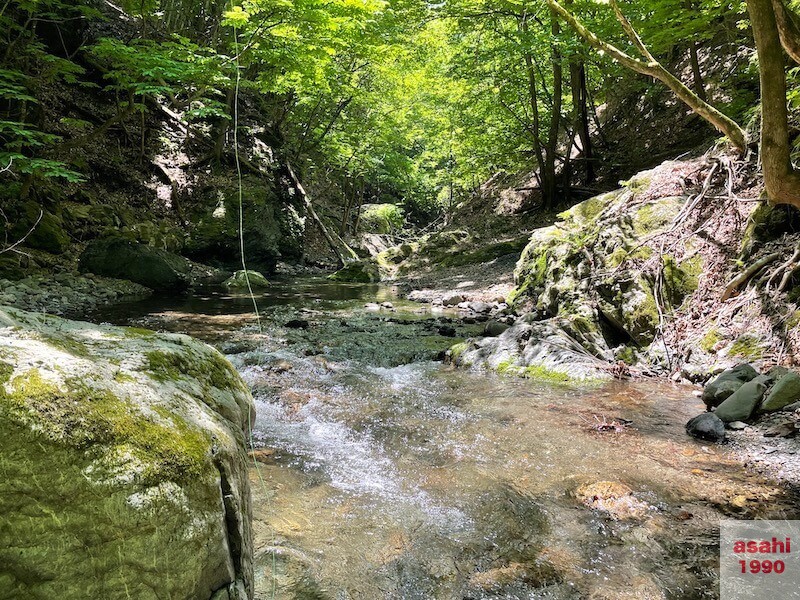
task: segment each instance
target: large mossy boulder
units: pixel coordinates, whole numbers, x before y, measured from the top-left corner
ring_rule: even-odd
[[[372,259],[365,259],[367,260],[355,261],[348,264],[328,277],[331,280],[339,282],[364,283],[376,283],[381,281],[381,275],[379,267]]]
[[[702,265],[701,259],[683,247],[661,257],[649,241],[668,229],[686,202],[685,196],[654,197],[654,192],[641,201],[640,196],[648,189],[651,173],[643,173],[624,188],[589,199],[560,214],[560,222],[534,231],[517,264],[515,275],[516,287],[509,300],[519,307],[531,306],[540,312],[564,318],[577,316],[595,321],[613,345],[631,342],[644,346],[652,342],[659,325],[660,313],[654,292],[654,282],[657,278],[664,282],[660,298],[661,312],[677,309],[697,287]]]
[[[79,266],[81,271],[103,276],[129,280],[155,290],[174,290],[186,289],[190,283],[190,266],[188,261],[183,257],[120,237],[108,237],[91,242],[86,248],[81,256]]]
[[[68,321],[56,317],[0,308],[0,514],[0,596],[8,598],[112,598],[208,600],[253,598],[251,513],[246,441],[254,410],[250,393],[232,366],[215,350],[186,336]]]
[[[272,271],[279,260],[293,260],[302,258],[305,226],[304,209],[298,198],[281,196],[275,182],[252,176],[245,176],[242,187],[242,231],[245,254],[253,267],[268,273]],[[183,252],[192,259],[211,264],[234,265],[241,260],[239,221],[239,190],[233,181],[223,180],[205,192],[189,217],[192,224]]]
[[[16,219],[16,225],[11,231],[16,240],[24,238],[26,246],[55,254],[60,254],[66,251],[70,244],[70,238],[64,228],[63,222],[60,217],[41,207],[35,202],[27,202],[23,206]]]

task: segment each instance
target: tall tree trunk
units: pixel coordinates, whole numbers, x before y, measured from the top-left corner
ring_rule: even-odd
[[[786,95],[785,62],[777,23],[771,0],[747,0],[747,5],[752,25],[758,54],[761,91],[761,158],[766,189],[770,202],[776,204],[790,204],[800,208],[800,176],[791,166]]]
[[[545,152],[545,169],[543,175],[543,181],[549,181],[542,189],[544,207],[550,210],[556,203],[557,192],[556,185],[556,160],[561,123],[563,100],[563,61],[557,38],[560,33],[560,25],[557,14],[550,10],[552,42],[551,55],[551,64],[553,80],[553,98],[550,125]]]
[[[772,4],[780,37],[781,43],[787,53],[792,59],[796,63],[800,64],[800,26],[798,26],[798,17],[786,6],[782,0],[772,0]]]
[[[590,131],[590,122],[585,64],[582,59],[576,58],[570,63],[570,83],[573,105],[575,113],[574,120],[574,128],[579,138],[585,166],[585,184],[589,185],[595,181],[595,172],[593,150]]]
[[[699,45],[694,40],[690,40],[689,45],[690,63],[693,75],[694,87],[699,98],[704,101],[707,101],[707,96],[701,70],[699,64],[698,49]],[[694,9],[694,0],[685,0],[685,8],[691,13]]]

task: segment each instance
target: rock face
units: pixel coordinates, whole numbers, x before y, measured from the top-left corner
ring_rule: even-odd
[[[489,337],[476,340],[470,340],[451,349],[451,357],[457,365],[483,365],[502,373],[519,375],[552,383],[564,383],[608,380],[612,377],[601,367],[603,362],[593,357],[612,359],[602,337],[580,320],[552,319],[537,322],[532,315],[527,315],[496,337]]]
[[[191,600],[253,597],[251,512],[245,439],[253,416],[252,397],[232,366],[216,350],[185,336],[81,323],[0,307],[0,480],[0,511],[4,515],[0,535],[0,585],[6,598],[171,598]]]
[[[700,439],[718,442],[724,441],[725,435],[725,427],[723,421],[713,413],[704,413],[691,419],[686,425],[687,434]]]
[[[249,282],[249,287],[255,289],[261,289],[269,287],[269,282],[260,272],[248,270],[248,271],[240,270],[235,272],[232,276],[223,283],[226,288],[236,290],[248,290],[248,280]]]
[[[753,380],[743,384],[741,387],[718,406],[715,413],[718,418],[725,422],[746,421],[753,413],[763,397],[767,387],[762,382]]]
[[[91,242],[82,254],[79,267],[82,272],[88,272],[103,276],[129,280],[155,290],[171,290],[188,288],[190,281],[190,267],[187,260],[177,255],[119,237],[111,237]]]
[[[762,411],[769,412],[779,410],[799,400],[800,400],[800,375],[793,372],[788,372],[778,380],[764,400],[760,408]]]
[[[715,379],[706,385],[703,391],[702,399],[709,408],[718,406],[735,392],[745,383],[754,379],[758,376],[757,372],[751,365],[744,363],[723,372]]]

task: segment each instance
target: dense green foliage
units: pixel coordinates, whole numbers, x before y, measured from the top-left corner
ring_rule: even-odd
[[[195,0],[148,0],[122,3],[124,14],[97,0],[8,0],[0,13],[0,163],[8,168],[1,175],[23,197],[42,192],[55,179],[77,182],[89,175],[73,157],[73,149],[92,143],[100,134],[136,121],[165,109],[180,118],[193,134],[214,139],[214,160],[223,160],[233,144],[233,122],[244,97],[271,141],[311,188],[336,198],[344,211],[342,231],[358,222],[353,207],[371,203],[401,204],[410,222],[431,218],[467,196],[495,172],[535,172],[545,205],[556,201],[571,183],[593,184],[598,164],[611,161],[611,147],[594,148],[619,118],[611,112],[627,98],[641,97],[640,110],[667,97],[658,83],[636,76],[589,47],[540,0],[457,0],[433,5],[414,0],[248,0],[226,4]],[[653,53],[700,95],[743,124],[756,115],[756,73],[745,3],[741,0],[630,0],[621,7]],[[110,100],[114,110],[98,118],[64,118],[58,123],[46,122],[42,108],[54,86],[93,88]],[[577,0],[568,5],[593,32],[631,53],[635,51],[607,4]],[[789,99],[796,105],[798,92],[790,86]]]

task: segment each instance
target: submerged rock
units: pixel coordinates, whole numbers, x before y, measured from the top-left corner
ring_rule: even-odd
[[[239,598],[252,598],[252,549],[250,496],[245,442],[254,411],[250,393],[232,366],[217,351],[186,336],[82,323],[5,308],[0,309],[0,480],[0,511],[4,516],[0,534],[3,594],[17,598]]]
[[[227,288],[234,290],[262,289],[269,286],[269,282],[260,272],[251,270],[238,270],[222,284]]]
[[[750,364],[744,363],[736,366],[723,372],[715,379],[706,385],[703,391],[702,399],[709,408],[718,406],[726,399],[739,389],[743,384],[756,378],[759,374]]]
[[[190,283],[190,266],[188,261],[183,257],[120,237],[110,237],[91,242],[81,255],[79,267],[82,272],[88,272],[103,276],[129,280],[155,290],[163,290],[186,289]]]
[[[686,423],[686,430],[688,434],[695,438],[717,442],[723,441],[725,437],[725,426],[722,420],[713,413],[706,412],[693,418]]]
[[[800,375],[793,372],[788,372],[777,381],[759,408],[763,411],[768,412],[779,410],[799,400],[800,400]]]

